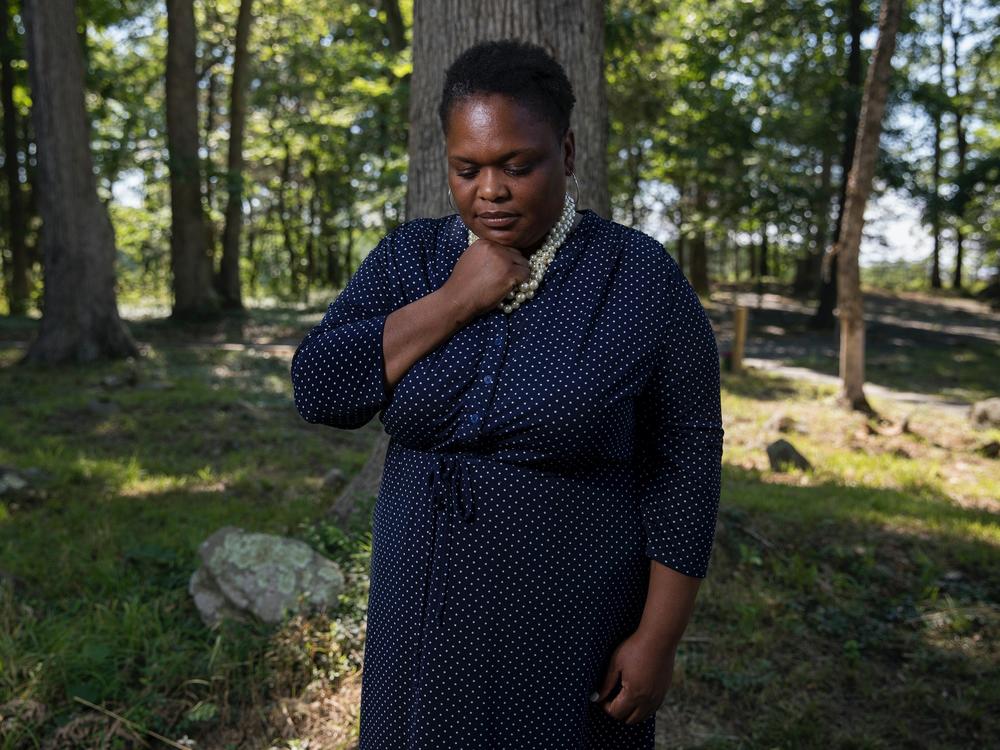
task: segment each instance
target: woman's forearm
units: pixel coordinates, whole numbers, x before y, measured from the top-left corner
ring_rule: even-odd
[[[383,334],[383,350],[385,365],[386,385],[391,390],[417,360],[449,338],[455,332],[469,323],[474,316],[470,310],[447,291],[444,286],[437,290],[392,312],[386,319]]]
[[[648,591],[644,609],[637,633],[648,643],[652,652],[665,659],[676,650],[693,611],[696,597],[702,579],[682,574],[651,558]]]

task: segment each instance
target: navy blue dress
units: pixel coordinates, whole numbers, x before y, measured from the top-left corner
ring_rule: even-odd
[[[396,228],[376,246],[295,353],[291,369],[296,407],[305,420],[353,430],[379,415],[390,440],[373,516],[370,591],[361,693],[360,750],[461,750],[484,747],[523,750],[653,750],[654,716],[631,726],[611,717],[588,698],[602,683],[610,654],[638,626],[646,595],[651,558],[691,577],[707,574],[719,503],[722,438],[718,352],[708,318],[692,288],[660,242],[586,210],[545,274],[536,296],[509,315],[495,309],[478,317],[412,366],[391,391],[385,384],[381,337],[387,314],[442,287],[467,244],[467,231],[459,216],[412,220]]]

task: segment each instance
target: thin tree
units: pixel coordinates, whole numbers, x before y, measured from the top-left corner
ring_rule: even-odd
[[[38,146],[41,230],[44,276],[43,316],[39,332],[27,351],[25,361],[52,364],[138,355],[137,349],[119,316],[115,293],[115,235],[106,209],[98,198],[89,141],[89,125],[84,100],[84,69],[74,0],[26,0],[24,8],[34,130]]]
[[[904,0],[883,0],[879,20],[879,34],[872,61],[866,76],[854,162],[849,175],[841,235],[834,250],[838,258],[838,303],[840,322],[840,373],[842,380],[841,402],[850,409],[874,413],[863,393],[864,371],[864,334],[863,303],[860,286],[859,253],[866,204],[870,193],[875,170],[882,124],[892,71],[891,60],[903,11]]]
[[[196,64],[196,30],[192,0],[167,0],[168,31],[166,73],[166,107],[167,139],[170,169],[171,221],[171,265],[173,280],[173,317],[188,318],[215,313],[218,308],[218,298],[212,285],[212,260],[209,253],[202,202]]]
[[[525,0],[515,3],[469,3],[458,0],[422,0],[414,5],[413,45],[413,74],[411,88],[409,155],[406,213],[408,217],[439,216],[452,212],[448,200],[444,146],[435,107],[427,104],[439,100],[446,66],[465,48],[479,41],[513,37],[543,46],[565,67],[577,100],[573,121],[577,151],[577,172],[581,186],[580,206],[609,217],[610,201],[607,184],[607,103],[604,85],[603,53],[604,45],[604,4],[599,0]]]
[[[19,175],[18,153],[17,114],[13,96],[15,81],[13,62],[14,58],[14,38],[7,0],[0,0],[0,97],[3,109],[3,124],[4,168],[8,191],[7,226],[9,245],[9,267],[4,270],[9,311],[11,315],[24,315],[27,310],[29,292],[28,277],[28,252],[26,240],[27,218]]]
[[[960,188],[953,202],[955,210],[955,242],[956,250],[952,283],[952,289],[961,290],[963,286],[963,274],[965,227],[965,209],[969,199],[969,191],[965,189],[968,145],[965,118],[966,104],[961,86],[963,69],[961,63],[959,51],[961,45],[962,3],[957,0],[953,5],[954,12],[949,18],[952,52],[953,92],[951,97],[955,122],[957,160],[955,182]]]
[[[252,0],[242,0],[238,14],[234,46],[234,58],[230,97],[231,105],[227,170],[226,175],[227,201],[220,267],[217,279],[217,287],[225,307],[238,310],[243,308],[239,267],[239,251],[243,217],[243,146],[246,118],[246,93],[249,65],[247,50],[252,21]]]
[[[932,101],[932,114],[934,126],[934,142],[931,204],[930,209],[932,225],[933,243],[930,284],[933,289],[942,289],[940,256],[941,234],[941,222],[940,189],[942,154],[942,139],[943,133],[942,120],[944,107],[942,100],[946,85],[944,69],[945,65],[945,0],[939,0],[937,8],[938,16],[937,75],[938,90]]]
[[[834,310],[838,299],[838,260],[834,250],[840,241],[846,205],[846,195],[849,176],[854,163],[859,121],[858,90],[862,83],[862,67],[861,36],[864,29],[865,19],[861,0],[849,0],[848,31],[851,42],[844,93],[844,137],[841,158],[841,181],[838,205],[838,211],[833,234],[833,243],[821,262],[821,277],[819,281],[819,299],[816,311],[810,321],[810,326],[815,329],[832,329],[835,324]]]

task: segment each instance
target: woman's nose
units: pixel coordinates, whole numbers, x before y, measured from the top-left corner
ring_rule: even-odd
[[[503,176],[502,170],[489,169],[485,169],[480,172],[479,193],[479,197],[491,201],[495,201],[509,197],[509,191]]]

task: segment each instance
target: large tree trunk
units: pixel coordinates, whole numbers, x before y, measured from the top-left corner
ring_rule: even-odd
[[[904,0],[883,0],[879,21],[879,36],[866,78],[854,164],[849,177],[841,236],[836,249],[838,257],[838,303],[841,333],[840,356],[840,372],[843,388],[840,399],[848,408],[872,412],[863,392],[864,372],[864,336],[863,303],[860,287],[859,252],[865,209],[875,170],[883,116],[888,95],[891,72],[891,60],[895,47],[896,35],[903,11]]]
[[[186,318],[216,313],[219,301],[212,286],[212,263],[206,240],[205,222],[202,202],[195,42],[196,34],[192,0],[167,0],[168,32],[166,75],[166,105],[167,137],[170,165],[171,223],[171,262],[173,277],[173,317]]]
[[[859,118],[859,105],[857,93],[862,81],[861,35],[864,29],[864,14],[862,8],[862,0],[850,0],[848,27],[851,43],[844,96],[845,111],[843,151],[841,161],[841,183],[836,221],[831,249],[840,242],[849,176],[854,160]],[[820,278],[818,305],[809,325],[816,329],[833,329],[835,322],[834,311],[838,298],[838,259],[835,253],[825,258],[827,271]]]
[[[119,317],[115,294],[114,264],[116,252],[113,229],[107,211],[98,198],[89,143],[89,127],[84,98],[84,68],[77,30],[77,20],[74,0],[26,0],[24,9],[34,125],[39,154],[40,210],[43,223],[41,234],[45,286],[42,324],[25,357],[26,361],[54,364],[137,355],[137,349]]]
[[[576,169],[581,187],[579,208],[590,208],[604,216],[610,216],[610,200],[607,185],[607,105],[604,84],[603,46],[604,40],[604,6],[599,0],[526,0],[516,3],[461,2],[457,0],[423,0],[415,4],[413,35],[413,74],[411,88],[409,155],[406,213],[408,218],[452,214],[448,199],[444,144],[436,106],[440,99],[445,68],[463,49],[482,40],[515,37],[544,46],[565,68],[577,99],[571,124],[575,134],[577,152]]]
[[[234,64],[231,88],[231,110],[226,184],[228,196],[223,237],[223,247],[218,280],[218,286],[224,306],[231,309],[243,309],[239,269],[239,249],[242,224],[243,180],[243,143],[246,119],[246,91],[248,76],[249,60],[247,50],[252,20],[252,0],[242,0],[238,15],[234,46]]]
[[[0,89],[2,93],[3,120],[4,168],[8,191],[9,268],[3,269],[10,315],[24,315],[27,311],[29,291],[28,278],[28,251],[26,241],[27,216],[25,210],[19,176],[18,153],[17,115],[13,99],[14,81],[13,61],[14,57],[14,41],[11,37],[11,26],[7,0],[0,0]]]

